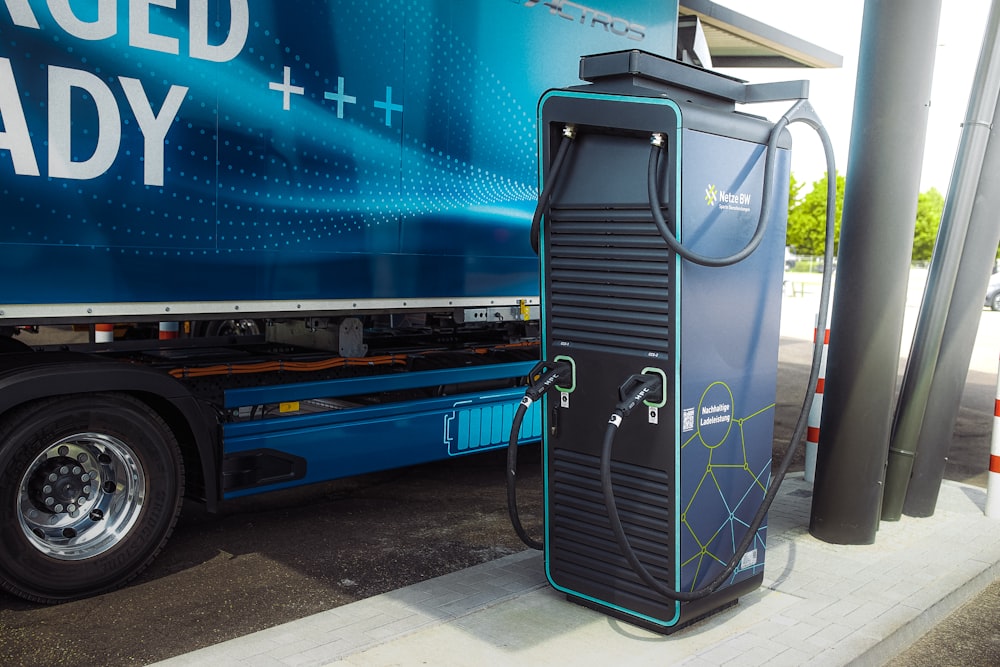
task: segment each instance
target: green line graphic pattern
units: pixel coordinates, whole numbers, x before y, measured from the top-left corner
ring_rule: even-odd
[[[734,406],[731,389],[724,383],[715,381],[704,391],[696,413],[695,430],[681,445],[682,467],[688,480],[698,473],[688,470],[704,460],[704,469],[690,493],[682,489],[681,524],[681,583],[687,590],[695,590],[728,562],[760,504],[770,479],[770,455],[764,461],[752,460],[748,453],[748,431],[763,417],[773,418],[774,403],[741,417],[731,416],[728,429],[717,442],[706,436],[700,423],[708,392],[717,387],[724,388],[730,399],[729,406]],[[759,558],[754,562],[745,562],[734,572],[734,577],[745,571],[763,567],[763,559]],[[748,553],[764,547],[765,525],[758,530],[758,534]],[[757,451],[751,444],[750,451]]]

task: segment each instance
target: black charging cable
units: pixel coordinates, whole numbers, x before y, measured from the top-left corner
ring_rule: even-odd
[[[611,454],[617,432],[623,420],[641,400],[636,393],[653,386],[645,395],[649,396],[657,392],[655,385],[663,383],[657,375],[648,375],[649,379],[638,383],[633,375],[621,387],[622,400],[612,413],[602,444],[600,466],[600,476],[606,509],[613,534],[623,555],[633,570],[649,588],[667,599],[684,602],[701,599],[717,591],[734,572],[757,535],[785,477],[808,426],[808,417],[815,394],[813,390],[819,378],[823,348],[823,336],[816,336],[810,373],[803,405],[786,452],[778,468],[773,474],[763,501],[725,568],[702,588],[686,592],[671,589],[653,577],[634,552],[622,525],[615,500],[610,468]],[[792,122],[804,122],[816,131],[822,143],[826,159],[828,185],[826,212],[826,230],[823,277],[821,287],[817,331],[826,331],[832,279],[836,210],[836,174],[832,143],[824,127],[806,100],[799,100],[779,122],[782,128]],[[771,192],[767,185],[774,175],[765,175],[765,193]],[[769,144],[767,165],[773,165],[772,150]],[[663,237],[672,238],[677,246],[681,247],[671,233]],[[759,241],[750,240],[755,249]],[[654,205],[654,219],[659,208]],[[677,251],[685,259],[694,260]],[[726,264],[707,264],[711,266],[721,266]],[[745,249],[732,257],[744,254]]]
[[[521,540],[529,547],[538,550],[543,549],[544,544],[528,535],[521,522],[517,508],[516,491],[517,452],[520,429],[528,409],[546,393],[555,388],[561,380],[570,380],[572,373],[572,366],[564,361],[551,363],[543,361],[535,365],[528,377],[531,382],[514,415],[508,444],[506,478],[508,512],[512,526]]]
[[[735,264],[750,256],[759,246],[766,232],[774,199],[772,195],[778,142],[781,134],[788,125],[795,122],[806,122],[815,127],[819,121],[807,100],[799,100],[775,123],[769,134],[765,159],[763,193],[760,215],[753,235],[742,249],[731,255],[723,257],[711,257],[694,252],[679,241],[664,218],[658,189],[661,156],[666,142],[663,133],[652,134],[647,174],[647,188],[650,207],[654,222],[660,234],[670,249],[688,261],[702,266],[719,267]]]
[[[572,125],[566,125],[563,129],[561,140],[540,194],[532,219],[530,233],[531,246],[535,253],[539,253],[540,241],[541,218],[547,211],[552,197],[552,193],[563,172],[563,167],[572,149],[576,135],[576,128]]]

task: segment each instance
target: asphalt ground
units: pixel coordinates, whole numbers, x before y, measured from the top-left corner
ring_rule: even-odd
[[[507,521],[503,452],[494,452],[235,501],[222,514],[209,515],[198,504],[186,504],[173,537],[153,565],[128,587],[102,596],[56,606],[37,606],[0,593],[0,665],[143,665],[524,550]],[[985,311],[945,478],[985,487],[996,380],[997,347],[1000,343],[1000,313]],[[896,665],[1000,665],[1000,605],[1000,585],[995,583],[892,663]],[[808,371],[812,315],[807,297],[786,298],[779,369],[779,392],[776,413],[776,457],[782,454],[800,405]],[[540,529],[541,483],[538,447],[522,448],[519,471],[519,504],[526,527]],[[792,470],[802,469],[801,455]]]

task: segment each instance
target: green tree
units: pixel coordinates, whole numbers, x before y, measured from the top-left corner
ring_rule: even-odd
[[[825,253],[825,229],[828,177],[824,175],[820,180],[813,182],[811,190],[799,199],[790,197],[790,206],[787,230],[787,243],[796,254],[817,256]],[[835,251],[839,238],[845,184],[845,178],[837,173],[836,178]],[[804,188],[792,178],[790,193],[794,190],[796,194]]]
[[[918,199],[912,256],[912,261],[927,261],[931,258],[939,228],[944,205],[944,197],[938,190],[932,187],[931,189],[918,195]]]
[[[790,211],[795,207],[799,200],[803,184],[796,179],[794,174],[790,174],[789,198],[788,203],[788,210]]]

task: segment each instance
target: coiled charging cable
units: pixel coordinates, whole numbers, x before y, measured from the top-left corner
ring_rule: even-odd
[[[658,187],[661,155],[666,141],[662,133],[654,133],[651,138],[651,145],[647,173],[647,190],[652,216],[660,234],[671,250],[686,260],[702,266],[717,267],[732,265],[750,256],[759,246],[766,232],[773,205],[773,186],[778,142],[783,131],[791,123],[804,121],[817,130],[823,127],[807,99],[797,101],[774,125],[769,134],[765,159],[763,193],[760,215],[753,235],[742,249],[731,255],[723,257],[712,257],[697,253],[682,244],[670,228],[663,216]],[[827,158],[828,168],[832,162]]]
[[[754,540],[784,479],[808,426],[808,416],[814,397],[813,389],[818,381],[823,349],[823,337],[816,336],[806,395],[788,447],[778,469],[773,474],[763,501],[725,568],[702,588],[686,592],[671,589],[655,578],[637,557],[622,526],[612,486],[610,463],[615,437],[622,422],[640,401],[639,395],[656,398],[663,389],[659,375],[646,374],[647,379],[629,378],[620,390],[622,400],[613,411],[603,438],[600,463],[600,474],[605,506],[614,535],[619,548],[633,570],[649,588],[665,598],[676,601],[694,601],[705,597],[716,591],[734,572]],[[826,158],[828,186],[827,194],[824,269],[820,297],[817,331],[825,331],[831,289],[836,208],[836,173],[832,145],[828,134],[806,100],[799,100],[778,122],[770,135],[773,142],[782,128],[793,122],[804,122],[814,129],[820,137]],[[654,216],[668,245],[687,260],[708,266],[724,266],[744,259],[759,245],[766,222],[763,217],[754,236],[744,249],[727,258],[708,258],[695,254],[680,244],[667,227],[660,213],[651,170],[650,201]],[[765,197],[761,207],[770,206],[770,190],[767,185],[773,181],[774,150],[769,141],[765,180]],[[654,145],[653,153],[659,153],[658,147]]]

